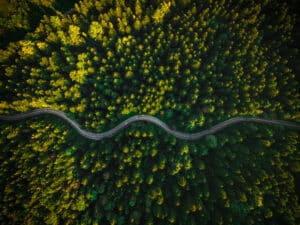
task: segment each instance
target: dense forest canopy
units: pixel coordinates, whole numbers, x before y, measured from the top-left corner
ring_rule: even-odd
[[[299,17],[296,0],[283,3],[273,0],[254,1],[246,0],[232,1],[154,0],[84,0],[80,1],[12,0],[0,0],[0,114],[14,114],[47,107],[64,111],[71,118],[75,119],[84,129],[96,132],[106,131],[132,115],[143,114],[153,115],[170,125],[174,129],[186,132],[195,132],[236,116],[255,116],[265,118],[300,121],[299,76],[300,72],[299,37]],[[300,167],[299,132],[283,127],[249,123],[234,126],[216,134],[192,142],[179,140],[165,133],[155,126],[144,122],[133,124],[112,138],[97,142],[82,138],[63,121],[52,116],[41,116],[18,122],[0,122],[0,222],[10,224],[218,224],[300,224]]]

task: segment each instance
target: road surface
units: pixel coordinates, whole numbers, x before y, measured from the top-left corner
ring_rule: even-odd
[[[188,140],[196,140],[201,138],[207,135],[213,134],[231,125],[243,122],[250,122],[261,123],[286,126],[291,128],[300,129],[300,124],[298,123],[280,120],[267,119],[255,118],[239,117],[235,117],[220,123],[208,129],[199,132],[193,133],[185,133],[173,130],[165,123],[157,118],[149,115],[136,115],[129,118],[125,120],[115,127],[105,132],[97,133],[92,132],[81,129],[77,122],[67,117],[65,113],[61,111],[48,108],[44,108],[40,109],[37,109],[30,112],[12,115],[0,115],[0,120],[7,121],[16,121],[25,119],[39,115],[48,114],[54,115],[61,118],[67,122],[81,135],[86,138],[97,141],[107,138],[111,138],[112,137],[132,123],[139,121],[144,121],[152,123],[158,126],[162,129],[169,134],[174,136],[179,139]]]

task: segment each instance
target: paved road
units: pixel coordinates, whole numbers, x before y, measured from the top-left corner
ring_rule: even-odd
[[[99,133],[95,133],[84,130],[80,128],[79,124],[75,121],[67,117],[64,112],[47,108],[43,108],[41,109],[37,109],[27,113],[23,113],[14,115],[0,115],[0,120],[9,121],[14,121],[26,119],[32,117],[39,115],[45,114],[49,114],[57,116],[68,122],[78,133],[84,137],[89,139],[98,141],[103,139],[112,137],[125,128],[130,124],[139,121],[144,121],[152,123],[158,126],[164,130],[168,133],[174,136],[179,139],[188,140],[196,140],[210,134],[213,134],[227,127],[237,123],[246,122],[250,122],[261,123],[286,126],[291,128],[300,129],[300,124],[293,122],[278,120],[256,118],[236,117],[230,119],[220,123],[208,129],[195,133],[185,133],[170,129],[168,125],[157,118],[149,115],[136,115],[129,118],[125,120],[115,127],[110,130],[103,132]]]

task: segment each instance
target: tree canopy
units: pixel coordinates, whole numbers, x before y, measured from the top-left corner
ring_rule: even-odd
[[[296,121],[300,120],[299,76],[300,72],[299,46],[296,39],[299,35],[299,14],[293,10],[292,2],[280,3],[274,0],[253,1],[243,0],[236,1],[148,0],[92,0],[70,1],[71,8],[56,1],[28,0],[16,1],[0,0],[0,37],[9,41],[0,45],[0,114],[11,114],[29,111],[36,108],[48,107],[66,112],[69,117],[73,118],[86,130],[101,132],[111,128],[131,115],[148,114],[158,117],[174,129],[186,132],[195,132],[236,116],[253,116]],[[182,141],[168,135],[153,125],[141,122],[133,124],[111,139],[95,142],[83,139],[61,120],[50,116],[41,116],[17,123],[0,122],[0,221],[10,224],[240,224],[299,224],[300,219],[299,182],[299,133],[277,126],[254,124],[240,124],[193,142]],[[10,37],[18,30],[25,34],[17,38]]]

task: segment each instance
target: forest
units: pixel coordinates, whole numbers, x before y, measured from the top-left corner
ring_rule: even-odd
[[[290,0],[283,2],[272,0],[103,0],[0,0],[0,115],[12,115],[42,108],[60,110],[80,124],[81,128],[93,132],[106,132],[131,116],[143,114],[154,116],[168,124],[172,129],[189,133],[201,131],[233,117],[255,117],[300,122],[300,21],[298,1]],[[282,126],[251,123],[236,124],[219,132],[194,141],[180,140],[164,132],[161,128],[146,122],[135,122],[111,138],[98,141],[89,140],[81,136],[66,122],[52,115],[41,115],[28,119],[15,122],[0,121],[0,224],[37,224],[124,225],[128,224],[221,225],[295,225],[300,224],[300,146],[299,131]]]

